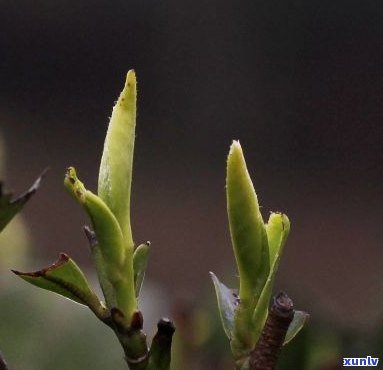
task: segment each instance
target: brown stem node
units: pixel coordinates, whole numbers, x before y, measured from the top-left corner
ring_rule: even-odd
[[[294,316],[293,302],[285,293],[281,292],[273,298],[273,302],[271,307],[264,327],[258,342],[255,348],[250,355],[249,370],[274,370],[276,367],[278,358],[289,326]]]
[[[133,314],[130,326],[132,331],[133,330],[138,331],[143,329],[143,316],[141,312],[139,311],[135,311]]]

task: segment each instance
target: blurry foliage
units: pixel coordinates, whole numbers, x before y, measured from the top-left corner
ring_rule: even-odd
[[[3,270],[15,265],[17,263],[22,265],[29,258],[30,242],[30,234],[24,219],[22,215],[19,214],[14,217],[0,233],[0,268]],[[0,184],[6,176],[6,168],[5,164],[6,158],[6,148],[4,139],[0,131]],[[4,188],[2,192],[6,194]]]
[[[0,273],[1,278],[0,283],[1,317],[0,324],[0,348],[12,370],[65,370],[82,369],[103,370],[107,368],[126,370],[126,364],[113,332],[106,330],[103,323],[95,321],[93,315],[85,306],[75,305],[70,300],[47,294],[43,291],[32,289],[10,273],[8,269],[3,268]],[[153,328],[158,312],[166,310],[158,303],[158,289],[148,282],[142,292],[142,306],[146,319],[145,326]],[[30,265],[41,265],[41,261],[30,261]],[[93,274],[92,284],[96,285],[96,276]],[[87,276],[92,276],[90,272],[86,270]],[[107,347],[107,351],[99,350]]]
[[[362,331],[356,328],[347,328],[333,322],[328,318],[321,316],[318,312],[311,316],[309,323],[283,350],[279,359],[277,370],[329,370],[342,369],[343,357],[364,357],[369,355],[383,359],[383,309],[381,319],[372,327]],[[219,317],[216,313],[217,308],[211,290],[207,290],[199,299],[198,302],[188,302],[177,303],[174,308],[174,315],[177,326],[174,347],[175,354],[172,370],[200,370],[205,369],[226,370],[234,368],[234,363],[230,353],[230,346],[225,337]],[[304,304],[304,297],[299,297],[300,304]],[[308,302],[305,306],[310,306]]]
[[[0,347],[12,369],[37,370],[55,369],[59,370],[80,369],[90,369],[99,370],[111,367],[115,369],[125,369],[126,367],[117,342],[111,333],[105,329],[101,323],[95,323],[91,313],[79,305],[74,305],[69,300],[61,299],[33,290],[28,286],[18,282],[16,277],[7,275],[6,279],[2,278],[0,295],[2,304],[1,309],[2,318],[0,326]],[[109,351],[99,351],[104,345]]]
[[[102,323],[95,323],[92,315],[85,307],[74,305],[68,300],[45,294],[41,291],[31,290],[14,276],[2,268],[0,294],[2,319],[0,325],[0,348],[14,370],[64,370],[83,369],[102,370],[106,368],[127,369],[118,344],[112,332],[106,331]],[[177,326],[173,351],[172,370],[226,370],[234,368],[229,346],[223,331],[212,292],[210,289],[197,303],[189,302],[179,303],[174,306],[174,315]],[[383,325],[377,326],[375,331],[369,334],[346,330],[313,317],[309,324],[282,352],[277,370],[315,370],[340,369],[342,364],[342,357],[372,355],[383,359]],[[145,312],[150,306],[154,314],[156,297],[151,299],[159,289],[143,291],[143,295],[148,298],[143,303],[145,316],[150,316]],[[99,351],[104,346],[108,347],[108,351]]]
[[[78,306],[67,309],[70,301],[56,299],[30,289],[29,287],[19,283],[15,277],[10,275],[9,268],[17,265],[19,266],[31,261],[29,252],[31,247],[30,235],[26,223],[21,215],[14,216],[22,207],[32,192],[17,205],[8,192],[2,192],[1,212],[4,216],[4,228],[0,234],[0,293],[1,309],[0,336],[0,347],[13,369],[41,370],[54,368],[63,370],[83,367],[84,363],[92,369],[102,369],[111,364],[116,363],[116,359],[120,359],[122,370],[125,366],[122,357],[117,355],[118,349],[112,336],[105,335],[102,325],[94,325],[89,314],[83,308]],[[0,134],[0,181],[5,177],[5,151],[4,142]],[[101,337],[103,343],[110,341],[111,350],[101,354],[98,350],[101,345]],[[93,339],[84,342],[84,337]],[[67,357],[68,352],[73,355]]]
[[[0,267],[2,271],[16,265],[22,266],[26,264],[29,256],[29,251],[31,246],[30,237],[30,233],[24,219],[21,215],[17,215],[12,221],[0,234]]]

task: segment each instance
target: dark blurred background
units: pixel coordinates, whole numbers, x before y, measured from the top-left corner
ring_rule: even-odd
[[[135,242],[150,240],[153,246],[147,278],[159,286],[171,307],[192,303],[196,307],[201,298],[215,295],[207,272],[212,269],[224,282],[235,284],[235,269],[226,217],[224,180],[226,156],[232,139],[240,139],[266,220],[270,211],[284,211],[292,221],[292,230],[281,264],[276,288],[289,292],[299,307],[326,322],[344,329],[367,333],[381,325],[383,306],[382,196],[383,82],[383,4],[379,1],[305,1],[301,0],[267,1],[161,1],[157,0],[61,1],[2,0],[0,4],[0,128],[6,147],[6,182],[19,192],[47,166],[51,168],[41,190],[23,212],[34,244],[30,256],[52,261],[64,250],[83,266],[90,266],[86,242],[80,227],[87,221],[82,211],[65,192],[62,182],[66,167],[74,165],[88,188],[96,190],[98,167],[111,108],[123,85],[126,71],[134,67],[139,79],[138,119],[132,209]]]

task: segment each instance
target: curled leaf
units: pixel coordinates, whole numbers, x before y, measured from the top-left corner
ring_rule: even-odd
[[[116,301],[118,308],[130,319],[137,305],[135,296],[133,264],[130,251],[124,248],[125,240],[122,234],[120,226],[117,219],[102,199],[85,188],[82,182],[78,179],[74,168],[70,167],[67,171],[64,181],[65,186],[86,211],[90,217],[94,231],[95,231],[98,245],[94,250],[93,254],[99,276],[102,278],[106,276],[110,283],[104,282],[103,287],[109,289],[111,284],[113,288],[113,293],[106,297],[107,303]]]
[[[80,304],[88,306],[99,318],[104,319],[106,318],[106,310],[90,286],[82,271],[72,259],[68,255],[61,253],[58,261],[46,268],[33,272],[23,272],[11,270],[17,275],[26,281],[38,287],[51,291]]]
[[[120,269],[124,262],[125,256],[123,246],[123,238],[121,230],[117,220],[103,200],[85,188],[84,184],[78,179],[75,169],[71,166],[67,171],[65,176],[64,183],[68,190],[83,207],[88,214],[91,220],[103,258],[111,267],[109,277],[111,281],[119,279],[118,274]]]

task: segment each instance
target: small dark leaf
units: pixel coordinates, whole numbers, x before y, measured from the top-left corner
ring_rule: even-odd
[[[85,225],[83,228],[85,235],[86,236],[91,250],[95,248],[98,244],[96,234],[89,226]]]
[[[0,233],[5,227],[22,208],[25,204],[38,189],[44,176],[46,172],[45,170],[41,175],[26,192],[21,195],[18,198],[11,200],[12,194],[8,193],[3,193],[3,188],[0,182]]]
[[[230,289],[220,282],[216,275],[211,271],[210,274],[214,284],[218,302],[218,306],[224,330],[229,339],[231,339],[234,326],[234,316],[235,310],[238,304],[238,296],[235,290]]]
[[[149,364],[147,368],[149,370],[170,370],[171,352],[172,338],[175,331],[175,327],[173,323],[168,318],[163,318],[158,322],[157,327],[158,330],[153,339],[149,354]]]

